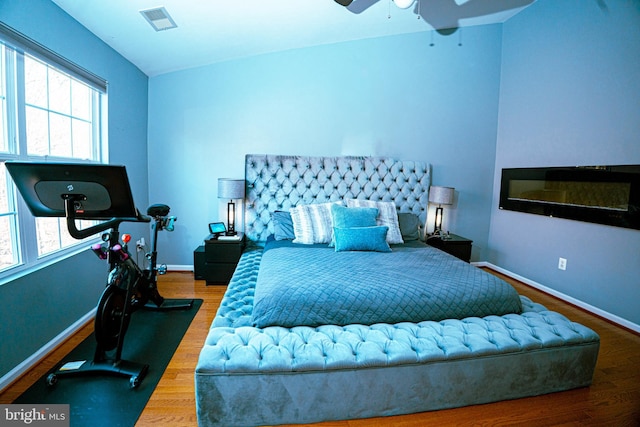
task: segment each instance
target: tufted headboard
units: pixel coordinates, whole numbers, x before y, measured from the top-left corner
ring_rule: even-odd
[[[415,161],[400,161],[389,158],[377,157],[316,157],[248,154],[245,160],[245,177],[247,188],[245,199],[245,232],[248,239],[257,242],[263,242],[275,230],[271,218],[274,211],[287,210],[300,204],[320,203],[353,198],[381,201],[394,201],[399,212],[410,212],[419,216],[421,223],[425,222],[431,176],[429,164]]]

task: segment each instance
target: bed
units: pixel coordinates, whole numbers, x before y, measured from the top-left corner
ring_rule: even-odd
[[[372,157],[322,157],[246,155],[245,231],[248,243],[228,287],[199,356],[195,374],[197,416],[199,426],[234,426],[290,424],[404,414],[513,399],[587,386],[591,383],[599,349],[599,337],[595,332],[516,293],[513,287],[496,277],[424,243],[420,238],[425,221],[431,170],[427,163]]]

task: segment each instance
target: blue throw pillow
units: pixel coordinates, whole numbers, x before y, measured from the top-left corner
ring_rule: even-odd
[[[272,218],[274,225],[274,236],[275,240],[293,240],[295,237],[292,218],[290,212],[280,211],[276,211],[272,213]]]
[[[377,226],[376,219],[380,211],[376,208],[365,207],[349,208],[338,204],[331,206],[332,226],[335,228],[343,228],[360,227]],[[335,237],[333,235],[329,247],[335,247]]]
[[[334,227],[335,252],[346,251],[366,251],[391,252],[390,247],[386,240],[388,226],[371,226],[369,227],[358,227],[340,228]]]
[[[378,208],[371,208],[367,207],[363,208],[351,208],[335,204],[331,207],[332,221],[333,227],[342,228],[377,226],[376,219],[379,213]]]

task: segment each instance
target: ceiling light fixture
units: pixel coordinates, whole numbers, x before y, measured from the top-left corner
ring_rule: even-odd
[[[156,8],[141,10],[140,12],[153,28],[157,31],[161,31],[170,29],[178,27],[164,7],[158,7]]]
[[[405,9],[409,8],[410,7],[414,4],[416,0],[393,0],[395,4],[398,8]]]

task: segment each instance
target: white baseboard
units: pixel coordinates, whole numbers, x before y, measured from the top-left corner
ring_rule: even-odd
[[[192,265],[167,265],[167,270],[170,271],[189,271],[193,272],[194,270],[194,266]]]
[[[77,332],[80,329],[88,322],[95,317],[96,309],[94,308],[63,331],[10,371],[2,377],[0,379],[0,390],[3,390],[47,356],[52,351],[67,339]]]
[[[488,262],[474,262],[473,265],[480,267],[487,267],[528,285],[541,291],[551,295],[603,318],[611,322],[640,334],[640,325],[634,323],[596,307],[567,295],[550,288],[505,269],[492,264]]]

